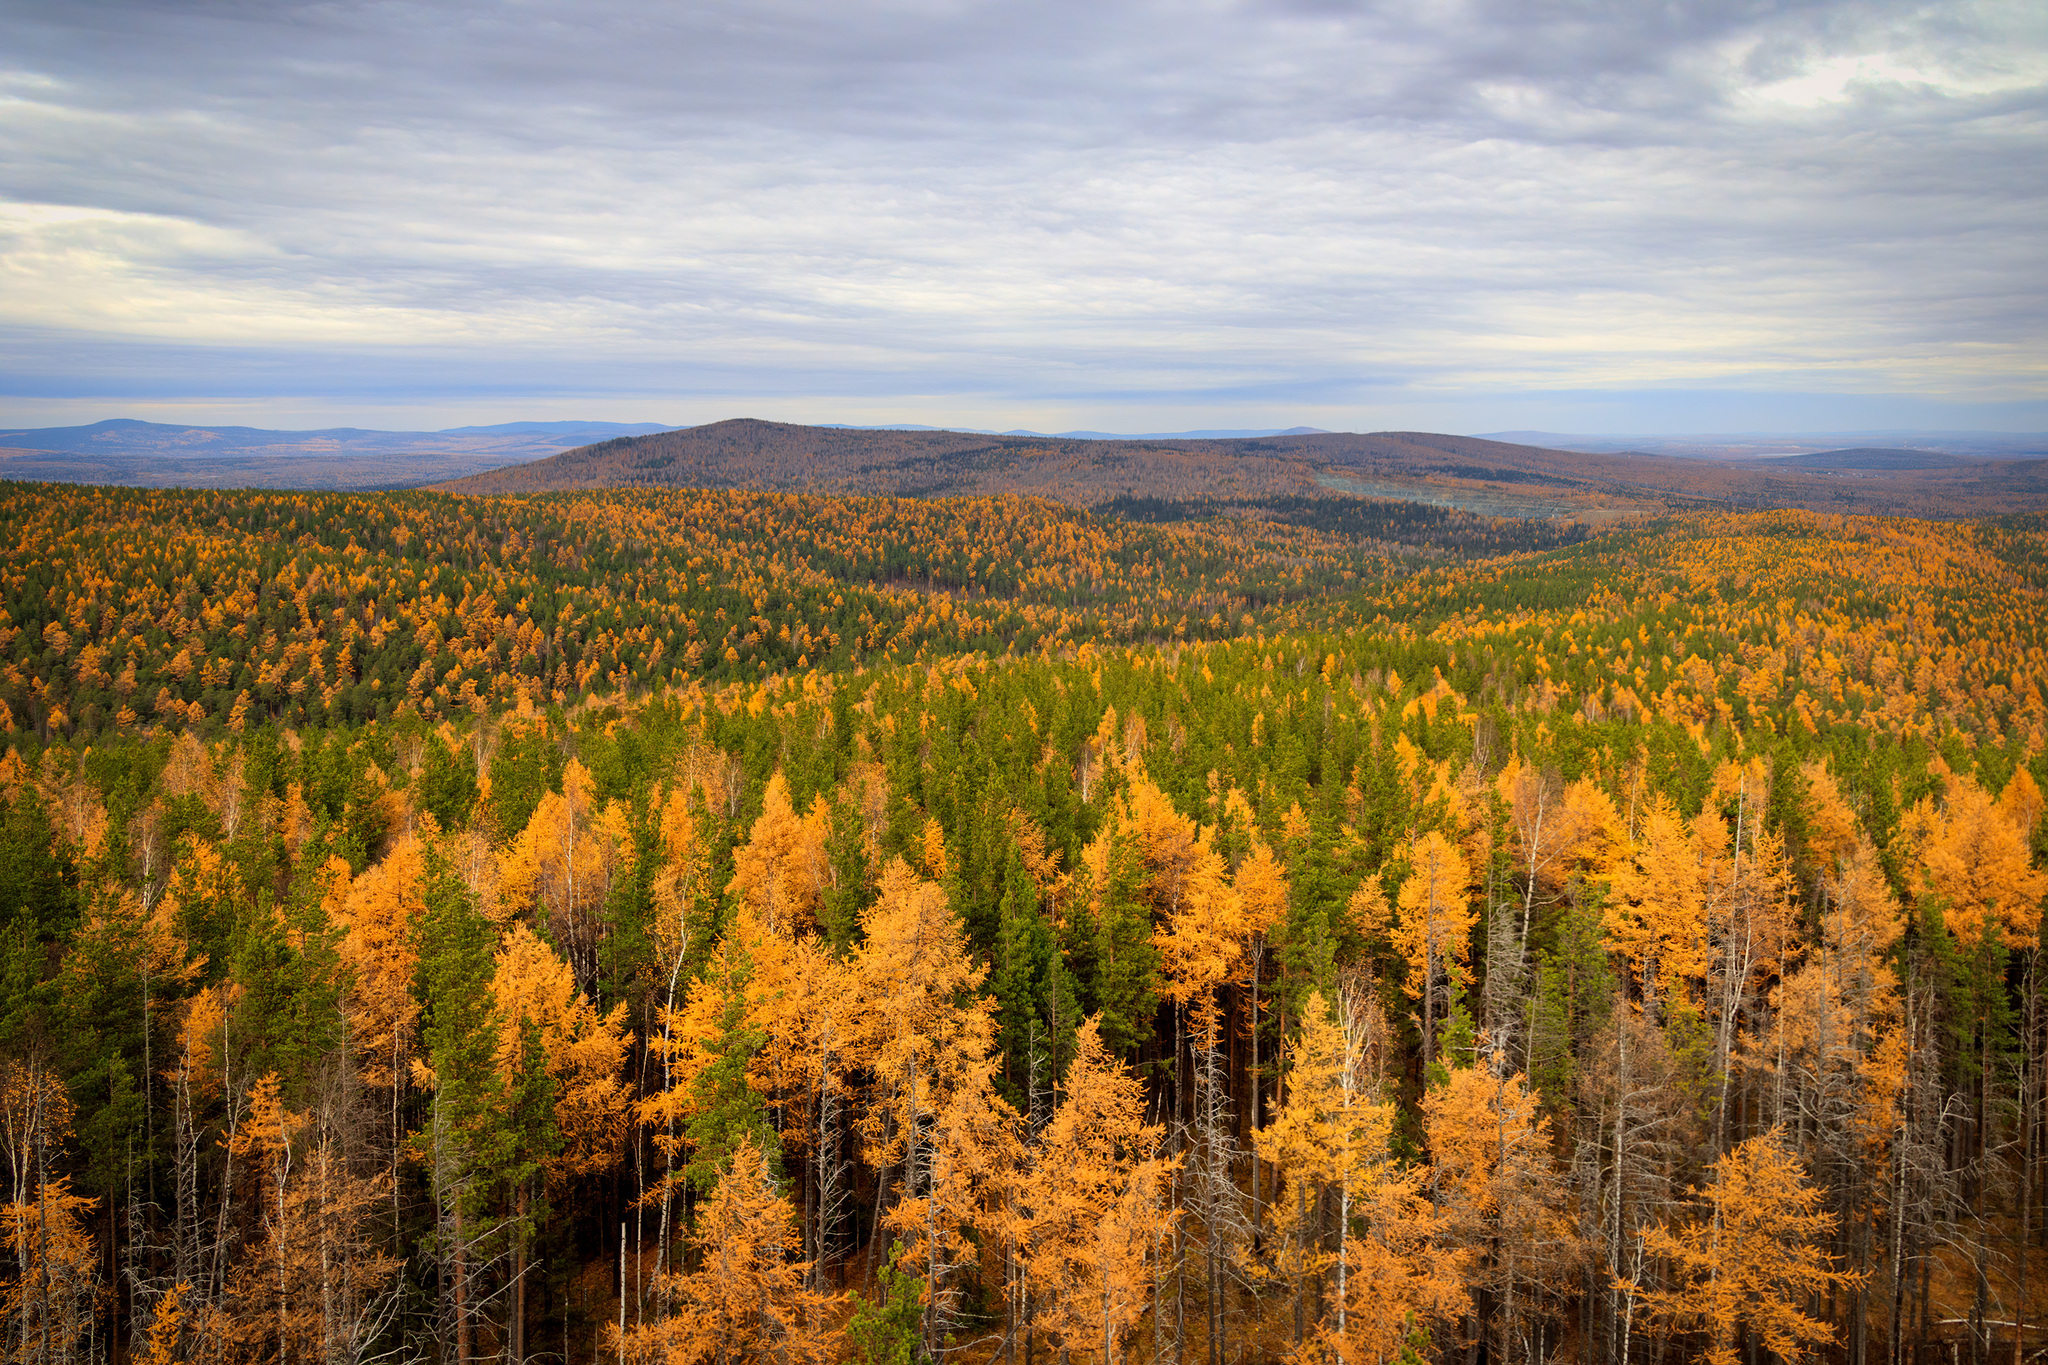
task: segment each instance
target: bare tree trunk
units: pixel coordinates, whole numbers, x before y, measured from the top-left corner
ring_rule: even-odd
[[[41,1104],[40,1097],[37,1102],[38,1117],[35,1140],[39,1234],[39,1290],[41,1302],[39,1338],[44,1365],[49,1363],[53,1324],[47,1193],[48,1170],[44,1127],[40,1114]]]
[[[1185,1217],[1175,1221],[1176,1260],[1175,1347],[1175,1365],[1186,1365],[1187,1258]]]
[[[1890,1264],[1891,1284],[1888,1351],[1889,1365],[1903,1365],[1903,1331],[1906,1283],[1904,1264],[1905,1240],[1905,1159],[1906,1115],[1902,1108],[1895,1120],[1892,1138],[1892,1192],[1890,1206],[1891,1228]],[[1914,998],[1909,982],[1902,1025],[1908,1048],[1906,1071],[1909,1079],[1912,1073],[1913,1007]]]
[[[2016,1302],[2012,1365],[2021,1365],[2029,1302],[2028,1265],[2032,1238],[2035,1113],[2038,1091],[2036,1032],[2038,1024],[2038,950],[2028,949],[2025,979],[2024,1041],[2022,1051],[2019,1121],[2023,1130],[2019,1186],[2021,1200],[2019,1230],[2016,1252],[2017,1266]]]
[[[1260,1022],[1259,992],[1263,953],[1263,936],[1254,942],[1251,956],[1252,971],[1250,1006],[1250,1057],[1248,1122],[1250,1131],[1255,1132],[1262,1126],[1261,1081],[1259,1067],[1259,1038]],[[1251,1165],[1251,1215],[1252,1227],[1255,1234],[1262,1224],[1263,1198],[1260,1157],[1257,1146],[1253,1145]],[[1211,1365],[1221,1365],[1220,1357],[1212,1355]]]
[[[1539,779],[1536,817],[1529,839],[1527,876],[1518,943],[1518,960],[1526,962],[1528,941],[1533,911],[1533,901],[1538,875],[1541,834],[1548,803],[1548,781]]]
[[[473,1353],[468,1297],[468,1251],[465,1223],[459,1197],[455,1200],[453,1221],[452,1290],[457,1365],[470,1365]]]
[[[1619,1082],[1616,1093],[1616,1111],[1613,1133],[1612,1212],[1608,1232],[1608,1264],[1612,1272],[1618,1272],[1621,1265],[1621,1248],[1624,1196],[1623,1192],[1627,1103],[1631,1082],[1629,1066],[1627,1002],[1624,998],[1617,1005],[1616,1019],[1619,1045]],[[1621,1323],[1621,1349],[1617,1356],[1620,1365],[1627,1365],[1629,1321]],[[1631,1294],[1628,1307],[1632,1314],[1633,1298]]]
[[[337,1302],[334,1288],[335,1272],[330,1221],[319,1217],[319,1251],[321,1270],[322,1328],[322,1360],[330,1363],[338,1359],[337,1343],[341,1305]],[[329,1169],[332,1153],[323,1148],[317,1157],[322,1187],[328,1187],[333,1176]]]
[[[528,1238],[526,1223],[529,1206],[528,1181],[522,1180],[519,1186],[516,1203],[516,1219],[514,1231],[511,1302],[508,1318],[508,1354],[511,1365],[525,1365],[525,1331],[527,1246]]]

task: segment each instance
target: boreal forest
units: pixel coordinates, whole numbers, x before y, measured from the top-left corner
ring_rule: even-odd
[[[1649,514],[1597,527],[1311,493],[1119,498],[1092,509],[1012,496],[936,499],[670,488],[493,497],[0,487],[0,1159],[0,1357],[27,1362],[641,1362],[645,1365],[1394,1365],[2029,1364],[2048,1343],[2048,1029],[2040,961],[2048,880],[2048,516],[1924,522],[1796,510]]]

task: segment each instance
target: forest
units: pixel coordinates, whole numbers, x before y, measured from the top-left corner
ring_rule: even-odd
[[[1673,515],[1596,532],[1343,500],[1127,501],[1097,512],[1023,498],[925,500],[665,489],[513,498],[148,491],[6,484],[0,514],[18,549],[0,569],[0,1140],[7,1166],[0,1355],[35,1362],[482,1362],[1469,1365],[2025,1362],[2048,1343],[2048,1026],[2038,968],[2048,887],[2048,516],[1942,523],[1786,511]]]

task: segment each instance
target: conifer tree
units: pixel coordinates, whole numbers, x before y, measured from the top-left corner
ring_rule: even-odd
[[[98,1201],[71,1193],[70,1178],[58,1170],[71,1129],[73,1105],[60,1080],[46,1066],[9,1060],[0,1074],[0,1142],[10,1173],[9,1199],[1,1208],[11,1272],[0,1280],[0,1315],[8,1348],[20,1361],[80,1361],[100,1285],[99,1252],[84,1220]]]
[[[1141,1084],[1102,1042],[1098,1023],[1092,1018],[1078,1030],[1075,1056],[1065,1079],[1061,1106],[1045,1131],[1026,1180],[1022,1201],[1032,1211],[1028,1234],[1023,1240],[1037,1328],[1051,1336],[1063,1352],[1097,1353],[1102,1365],[1117,1365],[1119,1349],[1145,1309],[1151,1289],[1149,1257],[1162,1224],[1173,1217],[1160,1195],[1173,1162],[1158,1155],[1161,1130],[1143,1123]]]
[[[743,1135],[724,1159],[692,1236],[696,1269],[660,1275],[656,1288],[668,1311],[657,1322],[634,1327],[621,1336],[615,1327],[608,1328],[612,1350],[625,1360],[660,1365],[742,1365],[772,1361],[779,1365],[820,1365],[834,1357],[837,1334],[825,1325],[829,1301],[804,1286],[805,1264],[791,1258],[799,1239],[789,1202],[779,1192],[766,1153]]]
[[[992,1102],[994,1059],[993,1000],[973,997],[988,970],[971,962],[962,932],[939,885],[921,878],[899,859],[892,859],[883,872],[878,897],[863,919],[864,938],[851,963],[853,1004],[847,1031],[848,1052],[875,1077],[875,1099],[857,1122],[867,1162],[895,1194],[885,1215],[904,1228],[921,1221],[919,1275],[927,1282],[928,1310],[936,1300],[943,1243],[933,1220],[953,1192],[939,1190],[937,1127],[956,1099],[978,1106]],[[926,1346],[934,1346],[938,1330],[931,1312],[927,1313]],[[985,1126],[983,1119],[966,1120],[969,1129]],[[975,1158],[964,1153],[956,1159],[971,1165]]]
[[[1704,1333],[1708,1365],[1735,1365],[1741,1358],[1737,1330],[1746,1326],[1775,1357],[1789,1361],[1804,1359],[1813,1348],[1834,1342],[1834,1331],[1807,1311],[1817,1296],[1857,1281],[1857,1274],[1835,1269],[1831,1258],[1817,1242],[1835,1225],[1835,1216],[1822,1210],[1823,1194],[1809,1184],[1795,1157],[1786,1149],[1781,1129],[1744,1141],[1714,1164],[1712,1183],[1702,1192],[1696,1216],[1682,1224],[1661,1224],[1648,1230],[1644,1242],[1652,1253],[1671,1259],[1674,1287],[1646,1291],[1642,1298],[1651,1312],[1681,1328],[1695,1328]]]
[[[1668,797],[1660,794],[1649,805],[1631,849],[1615,864],[1605,923],[1609,946],[1629,962],[1644,1003],[1655,1018],[1669,1002],[1684,1003],[1689,984],[1703,974],[1709,951],[1706,923],[1706,891],[1689,829]]]
[[[478,908],[472,891],[436,848],[428,848],[418,924],[417,987],[420,996],[423,1057],[414,1059],[415,1078],[433,1091],[427,1125],[414,1139],[428,1170],[435,1196],[437,1245],[442,1264],[438,1329],[454,1360],[465,1363],[473,1357],[476,1324],[486,1296],[477,1280],[477,1252],[502,1156],[507,1088],[495,1062],[499,1039],[491,982],[499,934]]]
[[[1391,934],[1392,944],[1407,962],[1406,991],[1421,1007],[1422,1060],[1426,1069],[1438,1062],[1438,1021],[1448,1018],[1463,981],[1474,917],[1469,898],[1470,874],[1461,851],[1440,833],[1432,831],[1413,841],[1408,853],[1410,870],[1396,897],[1398,916]]]

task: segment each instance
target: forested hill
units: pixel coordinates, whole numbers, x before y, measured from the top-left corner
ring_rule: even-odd
[[[641,437],[613,439],[538,461],[438,485],[443,491],[479,494],[641,487],[735,487],[924,496],[1023,493],[1086,506],[1116,495],[1246,495],[1319,492],[1317,473],[1325,464],[1402,473],[1527,482],[1533,467],[1573,463],[1584,457],[1471,438],[1393,432],[1365,436],[1317,433],[1247,439],[1094,439],[811,427],[743,419]],[[1568,487],[1579,480],[1551,478],[1546,481]]]
[[[817,495],[645,490],[526,498],[214,492],[0,485],[0,532],[23,551],[0,575],[0,727],[84,743],[145,726],[355,725],[412,710],[433,717],[681,685],[973,653],[1043,653],[1086,643],[1176,643],[1386,620],[1408,628],[1459,601],[1553,608],[1612,591],[1633,602],[1660,588],[1693,605],[1744,603],[1788,561],[1829,588],[1822,620],[1882,621],[1904,601],[1921,615],[1938,607],[1961,666],[2003,683],[2001,721],[2038,665],[2011,647],[2040,603],[2035,522],[1952,524],[1854,521],[1796,513],[1684,520],[1590,538],[1573,523],[1500,520],[1425,505],[1342,498],[1113,501],[1101,515],[1038,500],[832,498]],[[1671,686],[1683,657],[1660,649],[1616,684]],[[1868,650],[1837,646],[1884,692],[1904,679],[1923,700],[1939,694],[1914,676],[1872,674]],[[1819,666],[1812,654],[1780,642],[1777,668]],[[1783,686],[1758,699],[1761,716],[1798,699]],[[1748,657],[1719,651],[1713,689]],[[1839,690],[1833,676],[1808,688],[1809,706]]]
[[[85,742],[142,725],[357,724],[403,711],[498,710],[519,698],[566,704],[588,694],[976,651],[1029,653],[1082,643],[1220,638],[1319,618],[1364,583],[1451,555],[1485,556],[1575,543],[1583,527],[1480,517],[1450,509],[1342,498],[1188,510],[1161,523],[1027,499],[918,500],[718,491],[645,491],[480,500],[421,492],[383,495],[185,491],[0,485],[0,531],[20,552],[0,573],[0,639],[11,661],[0,679],[0,725]]]
[[[1334,491],[1457,505],[1504,515],[1603,519],[1613,514],[1719,505],[1728,508],[1798,507],[1847,513],[1970,516],[2048,507],[2048,461],[1982,462],[1915,468],[1808,469],[1783,462],[1733,462],[1628,454],[1591,454],[1431,433],[1316,433],[1233,440],[1106,440],[809,427],[745,419],[598,443],[533,462],[437,485],[443,491],[484,494],[647,487],[740,488],[921,496],[1027,494],[1088,506],[1118,497],[1312,496]]]
[[[5,565],[6,737],[0,756],[1,1352],[30,1361],[620,1361],[673,1365],[1231,1361],[1733,1365],[1749,1342],[1783,1361],[2030,1360],[2048,1341],[2048,1021],[2038,969],[2048,885],[2048,518],[1941,524],[1787,512],[1689,514],[1603,533],[1360,502],[1127,499],[1110,515],[1027,499],[917,500],[657,489],[519,498],[169,493],[12,487],[0,505],[25,552]]]

